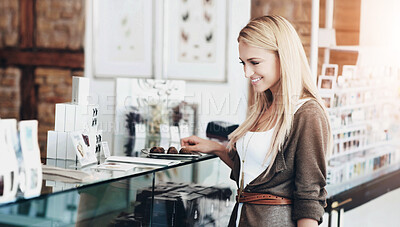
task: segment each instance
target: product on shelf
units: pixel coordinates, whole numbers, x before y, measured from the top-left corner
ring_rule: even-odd
[[[25,120],[18,123],[19,131],[19,135],[22,154],[25,179],[23,179],[24,184],[20,184],[21,191],[22,191],[25,198],[29,198],[34,197],[40,195],[42,183],[42,165],[40,159],[40,151],[38,141],[38,120]]]
[[[97,162],[96,154],[100,154],[102,139],[102,131],[98,129],[99,105],[88,104],[87,100],[89,93],[89,79],[82,77],[73,77],[72,92],[72,103],[57,103],[55,107],[55,122],[54,131],[48,131],[47,146],[47,158],[55,159],[78,160],[80,165],[85,165]],[[83,143],[77,142],[80,136],[83,138]]]
[[[179,151],[180,154],[197,154],[193,152],[188,150],[189,149],[183,148],[182,147]]]
[[[0,182],[0,203],[13,202],[19,197],[30,198],[40,195],[42,184],[42,166],[40,158],[40,153],[38,141],[38,124],[37,120],[24,120],[17,123],[17,119],[0,119]]]
[[[330,161],[330,165],[328,169],[327,176],[327,184],[339,184],[370,173],[397,163],[399,162],[399,156],[398,152],[400,152],[398,149],[394,149],[390,146],[386,147],[381,147],[377,149],[372,149],[367,151],[365,155],[361,155],[353,157],[349,160],[337,160]]]
[[[343,65],[342,75],[338,76],[336,85],[332,85],[333,89],[329,91],[325,90],[320,90],[321,95],[326,104],[332,129],[333,139],[333,151],[328,163],[328,173],[327,180],[329,184],[333,184],[342,183],[397,163],[399,144],[394,139],[400,136],[399,124],[400,98],[400,78],[399,69],[394,67],[381,67],[357,66]]]
[[[0,163],[0,203],[13,201],[15,199],[20,181],[21,174],[23,176],[22,172],[19,167],[23,163],[18,163],[17,155],[17,150],[15,150],[14,143],[14,139],[18,139],[16,130],[17,122],[15,119],[0,119],[0,156],[1,154]]]
[[[165,149],[162,147],[153,147],[150,149],[150,153],[165,153]]]
[[[178,150],[174,147],[169,147],[167,153],[168,154],[178,154]]]

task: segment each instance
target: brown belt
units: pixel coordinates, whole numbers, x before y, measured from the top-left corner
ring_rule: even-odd
[[[269,194],[259,193],[254,193],[242,192],[241,196],[240,197],[236,196],[236,201],[240,203],[260,204],[263,205],[285,205],[292,204],[292,200],[286,198],[273,195]]]

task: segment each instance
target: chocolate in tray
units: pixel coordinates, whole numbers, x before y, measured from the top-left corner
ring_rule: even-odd
[[[185,148],[181,148],[178,153],[178,149],[172,146],[167,149],[167,152],[164,151],[166,150],[162,147],[156,146],[150,149],[150,153],[155,154],[166,154],[164,153],[171,154],[187,154],[191,155],[193,154],[198,154],[190,151]]]

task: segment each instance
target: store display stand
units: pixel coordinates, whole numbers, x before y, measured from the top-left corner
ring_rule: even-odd
[[[81,166],[85,166],[90,164],[97,163],[97,159],[96,154],[99,154],[101,149],[102,133],[98,128],[99,106],[88,103],[90,84],[88,78],[80,77],[73,77],[72,88],[72,94],[71,103],[57,103],[55,110],[55,122],[54,131],[48,131],[47,150],[47,159],[68,160],[75,160]]]
[[[398,180],[400,176],[400,169],[398,144],[394,142],[395,136],[390,134],[390,129],[383,130],[388,117],[384,114],[385,105],[392,104],[392,112],[398,104],[398,95],[389,88],[399,86],[392,82],[398,79],[398,69],[385,67],[381,67],[377,72],[366,72],[365,68],[353,66],[343,67],[342,73],[337,79],[338,85],[335,89],[333,85],[327,90],[321,91],[321,96],[327,105],[330,116],[339,116],[331,119],[333,130],[335,148],[329,162],[327,179],[328,183],[327,188],[328,194],[326,211],[329,215],[328,226],[341,226],[343,221],[343,214],[348,211],[364,204],[390,191],[400,187]],[[335,37],[329,37],[335,35],[333,24],[334,0],[326,0],[325,19],[325,27],[320,30],[331,31],[321,37],[312,39],[319,40],[311,45],[324,48],[323,64],[327,65],[331,64],[330,59],[330,50],[343,52],[363,54],[365,50],[358,46],[336,46]],[[313,0],[313,14],[318,14],[320,5],[318,0]],[[318,48],[310,48],[315,51],[311,55],[318,60]],[[344,88],[348,80],[355,82],[356,78],[360,83],[351,84]],[[359,70],[349,75],[346,70]],[[313,24],[318,24],[319,18],[315,17]],[[321,75],[325,76],[324,69]],[[312,34],[316,36],[317,31]],[[350,162],[343,160],[347,158]]]

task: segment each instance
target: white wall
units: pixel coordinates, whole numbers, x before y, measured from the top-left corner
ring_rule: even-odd
[[[199,136],[205,137],[205,131],[207,123],[212,120],[222,120],[234,123],[239,123],[243,121],[246,115],[247,101],[247,81],[244,77],[243,70],[239,62],[237,43],[236,39],[240,30],[248,21],[250,17],[250,0],[243,0],[239,1],[229,1],[229,16],[227,62],[227,83],[195,82],[188,82],[186,88],[186,94],[185,101],[192,102],[199,104]],[[115,83],[113,78],[109,79],[97,78],[93,75],[92,54],[92,14],[91,9],[92,1],[88,0],[86,2],[87,15],[86,20],[85,47],[85,77],[91,78],[91,102],[100,104],[100,115],[99,119],[100,125],[100,129],[103,129],[104,139],[110,143],[112,143],[112,133],[114,121]]]
[[[399,66],[400,64],[400,19],[400,1],[396,0],[382,0],[378,1],[374,0],[362,0],[361,5],[360,36],[360,44],[361,48],[359,60],[359,65],[376,66]]]

